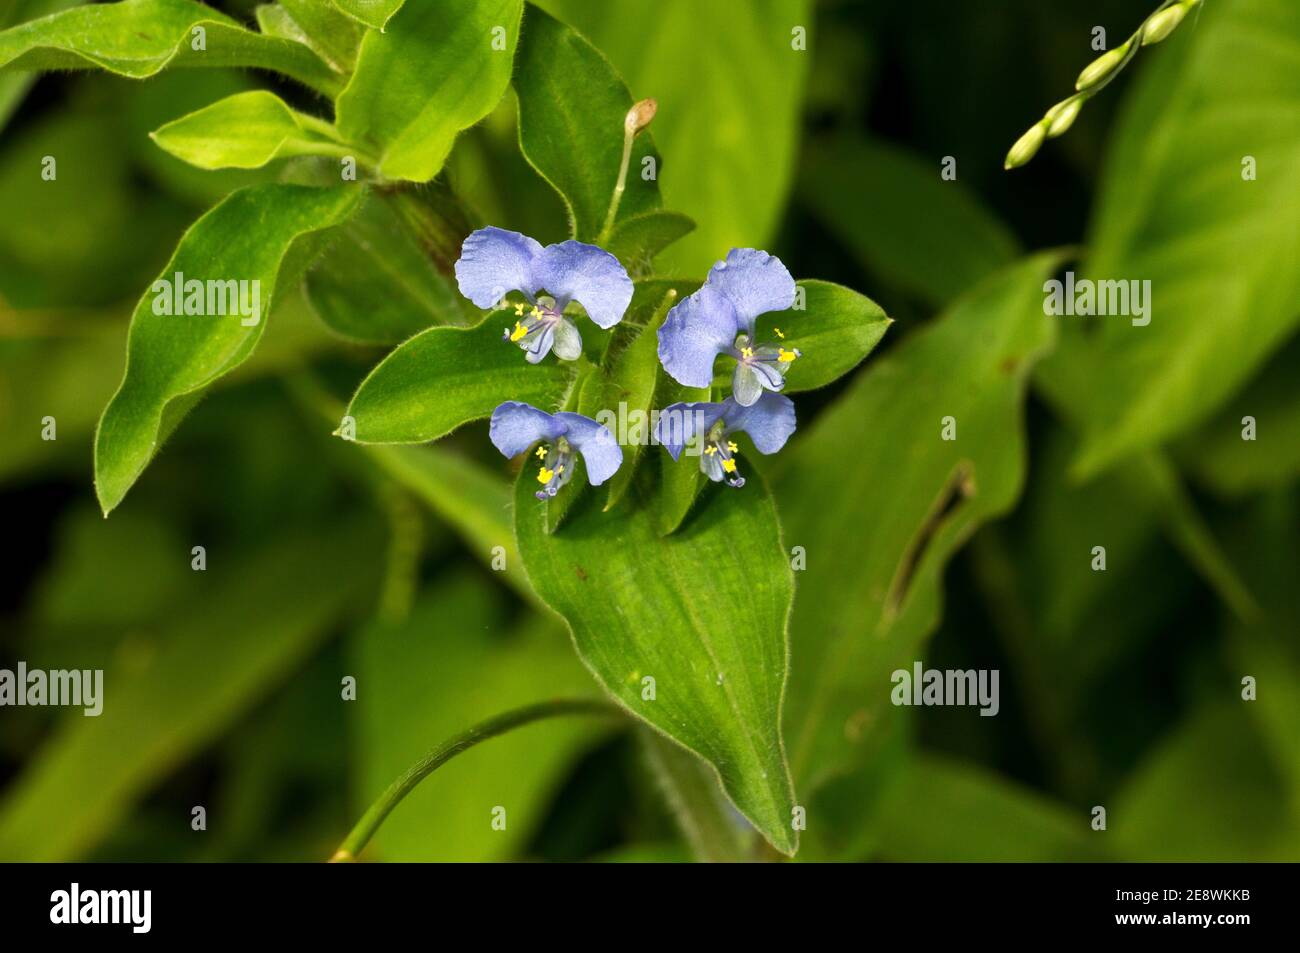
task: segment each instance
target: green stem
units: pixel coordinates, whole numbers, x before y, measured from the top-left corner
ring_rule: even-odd
[[[398,803],[428,775],[457,755],[483,741],[529,723],[547,718],[581,714],[622,715],[624,711],[612,702],[595,699],[557,699],[512,710],[490,718],[450,738],[433,749],[393,782],[368,809],[344,840],[331,858],[331,862],[349,862],[354,860]]]
[[[637,127],[630,122],[625,122],[623,149],[621,159],[618,178],[612,194],[605,222],[598,238],[597,244],[606,244],[612,232],[621,200],[625,190],[633,143],[637,132]]]

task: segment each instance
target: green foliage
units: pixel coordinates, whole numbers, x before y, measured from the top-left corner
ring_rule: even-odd
[[[122,0],[116,3],[80,6],[0,32],[0,69],[22,71],[98,68],[134,79],[147,78],[168,67],[256,67],[280,72],[320,91],[330,93],[338,89],[338,76],[305,45],[248,31],[232,19],[203,4],[187,0]]]
[[[757,476],[748,482],[745,495],[715,486],[684,527],[671,537],[660,537],[648,507],[637,505],[645,483],[607,514],[594,504],[590,493],[577,503],[561,532],[547,533],[544,512],[533,498],[534,476],[526,470],[515,484],[515,530],[529,579],[543,601],[567,621],[579,655],[606,690],[633,713],[712,764],[733,802],[777,849],[791,855],[798,843],[791,825],[793,798],[780,732],[780,714],[787,669],[786,625],[794,590],[793,576],[783,553],[775,506]],[[651,699],[646,678],[654,680]]]
[[[199,220],[186,234],[158,280],[173,287],[178,273],[187,281],[246,281],[251,302],[253,282],[259,282],[259,314],[243,316],[228,298],[224,314],[210,314],[205,287],[198,314],[158,314],[155,302],[171,292],[151,289],[140,301],[133,316],[127,351],[127,368],[120,387],[104,411],[96,438],[95,473],[97,495],[106,514],[117,506],[153,456],[179,413],[191,407],[203,388],[247,359],[263,335],[282,268],[298,240],[344,222],[361,198],[356,188],[317,189],[287,185],[266,185],[238,191]]]
[[[1149,279],[1152,299],[1149,326],[1136,326],[1122,317],[1099,318],[1093,334],[1076,323],[1065,332],[1058,354],[1043,367],[1042,382],[1048,396],[1081,424],[1086,438],[1076,466],[1088,475],[1135,451],[1162,443],[1203,419],[1235,391],[1292,332],[1300,315],[1300,272],[1295,267],[1300,196],[1293,185],[1300,162],[1300,75],[1293,67],[1300,48],[1300,8],[1287,0],[1225,0],[1206,5],[1197,30],[1170,42],[1137,89],[1113,141],[1083,272],[1092,279]],[[1249,158],[1257,164],[1257,178],[1247,179]],[[1103,373],[1108,385],[1094,386]]]
[[[387,178],[425,182],[441,170],[457,134],[489,114],[507,88],[518,37],[522,0],[440,0],[436,3],[411,3],[396,13],[382,32],[371,30],[363,38],[355,72],[336,102],[337,126],[349,140],[374,146],[378,171]],[[351,13],[371,4],[351,3],[341,7]],[[502,49],[494,47],[498,36]]]
[[[247,169],[258,168],[275,159],[306,155],[346,156],[351,152],[327,124],[291,109],[278,97],[266,91],[257,90],[231,96],[165,125],[151,135],[162,149],[202,169],[240,168]]]

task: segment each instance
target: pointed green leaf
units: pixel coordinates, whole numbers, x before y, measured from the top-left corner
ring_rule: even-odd
[[[359,188],[318,189],[303,186],[272,184],[238,190],[197,221],[186,233],[158,281],[144,294],[134,313],[128,338],[127,367],[120,387],[103,413],[95,443],[96,491],[105,513],[114,509],[147,465],[181,412],[193,404],[201,390],[245,360],[260,340],[288,254],[303,238],[346,221],[363,195]],[[173,295],[178,273],[186,283],[200,281],[202,298],[191,301],[208,314],[156,314]],[[234,302],[243,291],[245,304],[257,304],[245,316]],[[308,245],[296,250],[301,256],[314,249]]]
[[[524,472],[516,483],[515,529],[528,578],[542,599],[568,622],[579,655],[610,694],[633,713],[712,764],[734,804],[774,846],[789,855],[797,848],[797,836],[791,825],[794,802],[780,734],[781,705],[787,665],[785,631],[794,582],[783,548],[775,508],[761,478],[754,476],[741,491],[719,486],[704,495],[694,516],[676,535],[661,539],[645,499],[655,481],[640,479],[634,492],[607,514],[599,508],[599,495],[588,493],[575,505],[562,529],[546,533],[544,509],[534,497],[532,473]],[[648,697],[646,678],[653,678],[653,699]]]
[[[377,30],[384,30],[388,21],[404,5],[404,0],[332,0],[333,5],[350,17],[367,26]]]
[[[946,316],[920,330],[860,375],[846,394],[781,453],[778,489],[789,547],[803,547],[807,568],[798,574],[799,591],[790,631],[795,659],[786,718],[794,774],[801,786],[827,777],[846,767],[866,737],[865,726],[898,711],[889,705],[891,671],[911,663],[940,615],[940,572],[950,556],[981,523],[1007,510],[1018,496],[1025,475],[1021,417],[1027,374],[1051,340],[1053,324],[1042,312],[1041,283],[1060,256],[1045,253],[995,275],[958,302]],[[954,440],[943,439],[946,418],[952,418]]]
[[[405,5],[388,24],[384,33],[371,29],[363,39],[355,73],[337,101],[337,125],[348,140],[374,145],[380,173],[387,178],[426,181],[439,173],[458,133],[482,119],[495,107],[508,86],[519,30],[522,0],[440,0]]]
[[[555,188],[568,206],[573,236],[588,243],[596,240],[603,228],[617,180],[622,157],[625,119],[634,102],[625,84],[601,52],[578,33],[532,5],[528,10],[514,83],[519,102],[520,148],[533,167]],[[618,223],[659,208],[661,204],[657,181],[658,156],[649,133],[644,129],[633,142],[625,191],[618,208]],[[646,180],[641,173],[647,158],[655,164],[655,176]]]
[[[503,401],[519,400],[548,411],[558,410],[572,384],[574,367],[550,357],[538,365],[528,364],[519,348],[502,340],[502,329],[511,319],[492,313],[474,328],[435,327],[418,334],[391,352],[361,383],[346,412],[355,422],[355,439],[362,443],[422,443],[440,438],[465,423],[487,417]]]
[[[1039,380],[1052,402],[1081,424],[1086,439],[1077,464],[1079,476],[1094,473],[1131,453],[1160,444],[1204,420],[1250,378],[1295,329],[1300,318],[1300,188],[1300,5],[1290,0],[1227,0],[1206,4],[1192,30],[1185,27],[1159,47],[1130,102],[1113,141],[1087,258],[1079,277],[1102,281],[1149,283],[1145,316],[1061,317],[1062,345],[1042,369]]]
[[[123,0],[117,3],[83,5],[0,32],[0,70],[33,71],[98,68],[138,80],[149,77],[168,67],[254,67],[277,71],[331,96],[339,87],[339,77],[316,54],[302,44],[253,32],[211,7],[189,0]]]
[[[802,356],[792,362],[787,374],[784,393],[793,394],[823,387],[852,370],[873,350],[892,322],[875,302],[849,288],[825,281],[805,280],[797,282],[805,298],[803,309],[795,309],[762,315],[756,323],[756,340],[799,350]],[[714,386],[730,394],[736,361],[725,355],[718,360]]]
[[[151,138],[165,151],[197,167],[208,170],[227,168],[251,169],[260,167],[276,159],[305,155],[344,156],[358,151],[339,141],[329,124],[291,109],[277,96],[262,89],[227,97],[204,108],[166,124],[151,134]]]

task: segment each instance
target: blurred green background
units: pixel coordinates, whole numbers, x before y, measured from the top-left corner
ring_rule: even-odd
[[[1075,82],[1096,24],[1122,39],[1156,4],[1117,0],[825,0],[546,0],[542,5],[603,48],[637,97],[655,97],[665,205],[695,217],[701,228],[663,256],[661,270],[697,277],[733,244],[767,247],[799,277],[835,280],[871,296],[898,322],[859,376],[986,278],[1031,250],[1085,245],[1117,277],[1153,279],[1157,321],[1180,320],[1185,333],[1141,367],[1116,367],[1098,334],[1071,327],[1026,397],[1027,475],[1011,513],[976,530],[943,571],[943,622],[917,656],[929,667],[999,669],[1003,698],[996,719],[961,708],[894,710],[858,768],[820,790],[799,859],[1300,859],[1300,337],[1300,216],[1296,16],[1226,0],[1141,57],[1025,169],[1002,171],[1006,148]],[[435,742],[494,713],[542,698],[595,692],[560,623],[538,608],[517,571],[492,572],[490,550],[507,518],[508,472],[476,424],[429,448],[362,449],[329,437],[340,402],[384,352],[332,337],[299,294],[282,300],[256,356],[212,390],[108,521],[94,504],[92,428],[121,376],[128,315],[190,222],[230,189],[292,171],[198,172],[158,150],[149,130],[237,90],[268,86],[303,110],[322,108],[304,90],[271,76],[195,69],[136,83],[93,73],[0,77],[0,479],[7,569],[0,581],[0,667],[105,668],[105,715],[37,707],[0,710],[0,860],[325,860],[373,796]],[[637,730],[616,722],[564,719],[531,726],[473,749],[434,775],[394,812],[367,854],[377,860],[684,859],[690,856]],[[566,237],[560,200],[518,155],[512,95],[457,143],[446,179],[480,219],[551,241]],[[1233,204],[1240,156],[1257,150],[1262,174],[1291,182],[1287,201]],[[853,386],[851,379],[799,400],[803,427]],[[0,10],[0,28],[69,4],[21,0]],[[1278,51],[1290,74],[1231,56],[1250,42]],[[845,467],[867,493],[894,464],[882,458]],[[1114,458],[1085,481],[1073,469],[1083,445]],[[786,58],[792,24],[808,27],[806,56]],[[1137,423],[1105,404],[1115,394],[1145,409]],[[836,517],[848,537],[873,533],[849,511]],[[39,180],[40,158],[60,156],[57,182]],[[1239,439],[1245,414],[1259,420],[1259,441]],[[1088,566],[1098,539],[1107,545],[1107,571]],[[487,823],[496,804],[510,812],[504,833]],[[1107,807],[1108,830],[1090,829],[1093,806]],[[207,808],[207,831],[190,830],[193,806]],[[1258,678],[1258,700],[1240,698],[1245,675]],[[1194,380],[1170,378],[1188,363],[1209,372]],[[191,547],[202,545],[208,569],[191,571]],[[956,182],[939,178],[946,156],[956,158]],[[56,419],[57,441],[42,440],[42,418]],[[253,3],[213,4],[248,19]],[[345,676],[357,679],[356,701],[340,698]],[[1173,139],[1174,160],[1151,158]]]

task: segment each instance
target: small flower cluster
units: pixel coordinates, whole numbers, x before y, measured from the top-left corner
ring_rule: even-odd
[[[797,427],[793,403],[781,393],[787,372],[801,352],[783,345],[784,332],[774,327],[777,342],[759,341],[756,324],[760,315],[791,309],[797,296],[794,280],[779,259],[756,249],[735,249],[714,265],[701,289],[671,308],[658,332],[658,356],[666,372],[683,386],[705,389],[713,385],[715,361],[722,353],[736,359],[731,395],[720,402],[677,403],[663,410],[654,436],[676,461],[692,441],[701,444],[700,467],[710,480],[738,488],[746,483],[738,468],[733,434],[747,433],[758,451],[767,455],[779,451]],[[620,323],[633,297],[633,283],[615,256],[597,246],[571,240],[544,247],[525,235],[489,226],[467,237],[454,270],[461,293],[478,307],[513,311],[513,325],[504,329],[503,340],[521,347],[528,362],[536,365],[553,352],[558,360],[575,361],[582,355],[582,335],[574,321],[577,305],[602,330]],[[623,462],[622,450],[608,429],[591,418],[572,412],[548,413],[523,402],[508,401],[495,408],[490,423],[490,440],[509,459],[537,444],[539,500],[551,498],[573,477],[575,453],[582,455],[589,484],[600,485],[615,474]],[[526,300],[512,303],[505,297],[515,292]]]

